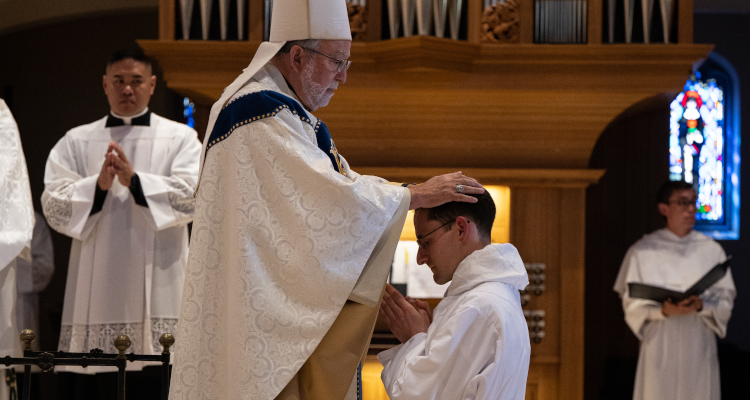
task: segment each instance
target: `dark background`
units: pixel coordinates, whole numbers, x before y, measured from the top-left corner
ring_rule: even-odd
[[[587,199],[586,364],[585,399],[631,399],[639,343],[624,323],[619,300],[612,286],[626,249],[645,233],[664,226],[653,201],[656,188],[667,178],[667,130],[670,94],[653,97],[633,106],[611,123],[602,135],[592,155],[590,167],[609,170],[600,183],[589,188]],[[0,97],[6,99],[18,123],[27,161],[35,207],[40,210],[39,200],[43,190],[44,165],[50,150],[68,129],[104,117],[109,110],[101,85],[107,58],[114,49],[135,45],[135,39],[156,39],[158,35],[158,10],[124,13],[83,16],[77,19],[51,23],[0,35]],[[740,387],[750,374],[750,274],[747,267],[750,263],[750,220],[747,212],[741,212],[740,241],[721,241],[727,253],[734,256],[733,273],[738,292],[727,338],[719,341],[724,399],[746,398]],[[750,82],[750,29],[750,14],[695,14],[695,43],[715,43],[717,51],[734,65],[742,82]],[[59,331],[70,244],[70,239],[53,231],[56,269],[52,282],[40,297],[41,348],[56,349]],[[167,118],[182,121],[182,97],[165,87],[157,66],[158,85],[149,109]],[[36,398],[55,399],[56,376],[43,373]],[[747,115],[750,99],[746,93],[741,92],[742,115]],[[742,198],[749,199],[748,185],[742,184]],[[750,176],[747,162],[742,165],[741,176]],[[747,120],[742,120],[742,131],[750,132]],[[741,149],[743,157],[750,151],[746,146]]]

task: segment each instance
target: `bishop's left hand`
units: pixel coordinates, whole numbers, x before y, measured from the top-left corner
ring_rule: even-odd
[[[107,155],[107,159],[110,163],[112,172],[116,174],[120,184],[126,187],[130,187],[130,183],[132,178],[135,174],[134,170],[133,170],[129,161],[121,148],[116,142],[112,141],[109,145]]]
[[[388,325],[390,329],[400,342],[404,343],[419,332],[427,332],[430,324],[430,319],[426,311],[420,307],[416,307],[411,304],[391,285],[387,284],[380,310],[380,314]]]

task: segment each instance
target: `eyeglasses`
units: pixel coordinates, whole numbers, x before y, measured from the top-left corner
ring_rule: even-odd
[[[454,220],[450,220],[452,221],[447,222],[429,233],[425,235],[421,238],[417,240],[417,242],[418,246],[423,250],[427,252],[429,243],[424,242],[424,239],[442,228],[454,222]]]
[[[696,199],[689,200],[683,199],[678,199],[680,200],[670,201],[669,204],[675,204],[682,208],[697,207],[696,203]]]
[[[336,63],[336,73],[339,73],[345,70],[348,70],[351,64],[351,61],[338,59],[325,54],[324,54],[312,49],[301,47],[304,49],[323,56],[335,61]]]

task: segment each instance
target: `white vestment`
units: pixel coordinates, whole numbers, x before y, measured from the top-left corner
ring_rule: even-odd
[[[391,399],[444,399],[448,400],[467,399],[492,399],[515,400],[524,399],[530,358],[530,344],[527,324],[521,308],[519,291],[528,286],[528,277],[522,261],[515,247],[509,244],[492,244],[471,254],[458,265],[444,298],[434,310],[433,319],[427,332],[415,335],[405,343],[380,353],[378,357],[384,367],[381,376],[386,390]]]
[[[28,258],[34,223],[33,207],[27,169],[17,125],[10,111],[4,101],[0,98],[0,356],[22,357],[21,346],[16,318],[16,256]],[[7,367],[0,363],[0,396],[8,396],[4,371]]]
[[[41,334],[39,328],[39,293],[44,290],[51,280],[54,273],[54,251],[50,231],[43,215],[35,211],[35,221],[31,245],[31,262],[17,257],[17,288],[18,294],[16,310],[19,330],[29,329],[35,332],[36,340],[32,344],[32,350],[40,350],[39,343]]]
[[[171,387],[171,399],[274,399],[308,359],[333,323],[347,299],[377,308],[409,203],[408,190],[372,176],[362,176],[351,170],[343,158],[337,157],[343,173],[336,170],[329,155],[318,147],[317,132],[325,127],[298,102],[279,71],[269,64],[255,74],[253,79],[233,96],[224,108],[212,132],[207,133],[205,159],[198,189],[189,263],[177,338],[183,347],[176,357]],[[389,245],[382,246],[381,237],[390,236]],[[372,268],[371,260],[385,261]],[[223,116],[236,118],[222,122]],[[259,103],[244,103],[255,98]],[[273,102],[272,109],[262,108]]]
[[[117,353],[112,341],[122,333],[130,337],[132,345],[128,351],[140,354],[161,354],[158,337],[165,332],[174,332],[178,316],[187,259],[188,243],[187,225],[192,219],[194,207],[193,192],[197,181],[200,146],[196,132],[185,125],[151,114],[149,126],[131,126],[105,127],[106,118],[72,129],[55,145],[48,158],[45,173],[45,189],[42,199],[43,210],[49,224],[54,229],[73,238],[66,287],[59,349],[68,352],[86,352],[97,347],[108,353]],[[98,178],[110,140],[120,145],[139,178],[148,207],[138,206],[129,190],[115,179],[107,194],[101,211],[91,214]],[[108,367],[68,368],[70,372],[90,373],[112,370]],[[128,363],[128,369],[140,369],[139,363]]]
[[[730,271],[719,281],[700,296],[703,301],[703,309],[699,312],[683,316],[665,317],[661,311],[661,304],[650,300],[629,298],[627,283],[642,283],[682,292],[687,290],[717,264],[725,261],[726,257],[722,248],[717,242],[694,230],[682,239],[665,228],[644,236],[629,249],[622,264],[614,289],[621,296],[627,324],[641,341],[634,393],[634,400],[717,400],[721,398],[716,336],[725,337],[736,291]]]

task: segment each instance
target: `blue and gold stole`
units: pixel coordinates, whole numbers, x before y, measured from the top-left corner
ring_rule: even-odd
[[[317,139],[318,147],[330,158],[333,168],[342,175],[346,175],[337,150],[326,125],[320,120],[313,126],[312,121],[308,118],[305,110],[300,103],[286,96],[274,91],[261,91],[248,94],[233,100],[223,108],[219,115],[209,138],[206,150],[206,155],[213,146],[229,137],[239,127],[264,118],[273,117],[286,108],[303,121],[311,125],[314,129]]]

